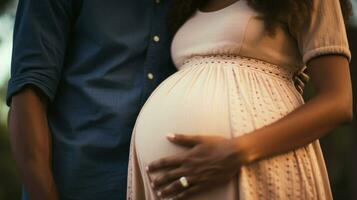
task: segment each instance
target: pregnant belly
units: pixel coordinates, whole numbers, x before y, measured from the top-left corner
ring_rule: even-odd
[[[194,135],[198,134],[205,135],[218,135],[228,138],[232,137],[231,132],[229,116],[228,93],[228,88],[227,83],[224,79],[224,73],[216,67],[189,67],[174,74],[162,83],[153,93],[145,104],[136,122],[136,145],[137,151],[143,162],[146,163],[156,159],[178,153],[184,149],[172,144],[166,139],[166,135],[170,133],[179,133],[189,135]]]
[[[135,127],[135,143],[138,157],[142,165],[146,165],[152,161],[184,151],[186,150],[169,142],[165,137],[171,133],[177,133],[191,135],[221,136],[227,138],[236,137],[273,122],[290,112],[303,103],[302,99],[295,89],[291,80],[292,72],[274,67],[260,61],[237,57],[198,57],[185,64],[183,68],[160,84],[158,88],[154,91],[142,109],[137,119]]]

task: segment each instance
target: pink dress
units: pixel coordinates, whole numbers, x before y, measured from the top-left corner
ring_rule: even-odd
[[[237,137],[272,123],[304,104],[304,100],[294,87],[293,74],[312,58],[324,54],[341,54],[350,59],[350,53],[340,7],[339,0],[314,0],[314,11],[311,19],[300,32],[293,32],[282,22],[273,36],[268,34],[258,13],[247,5],[247,0],[241,0],[219,11],[209,12],[197,11],[180,29],[175,36],[172,45],[172,57],[179,71],[163,81],[151,95],[140,112],[133,131],[128,176],[128,199],[139,200],[158,200],[151,188],[144,168],[152,161],[185,151],[185,149],[171,144],[166,138],[167,133],[175,133],[211,135],[217,135],[229,138]],[[318,139],[310,144],[278,156],[273,157],[241,167],[240,173],[229,182],[194,196],[188,200],[245,200],[268,199],[275,200],[298,199],[333,199],[323,157]]]

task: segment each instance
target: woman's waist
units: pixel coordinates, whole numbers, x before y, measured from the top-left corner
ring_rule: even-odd
[[[298,67],[291,67],[279,66],[262,60],[246,57],[235,55],[198,55],[189,58],[185,60],[180,68],[181,70],[185,68],[196,66],[219,66],[223,67],[226,66],[231,66],[239,68],[246,70],[251,70],[256,71],[288,80],[292,80],[294,74],[298,71]]]

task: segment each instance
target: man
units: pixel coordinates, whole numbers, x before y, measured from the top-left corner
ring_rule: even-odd
[[[9,82],[7,102],[11,107],[9,122],[13,151],[24,185],[23,199],[42,200],[72,199],[95,200],[101,199],[112,200],[125,199],[128,156],[131,132],[140,109],[147,98],[160,82],[176,71],[169,56],[170,39],[166,24],[166,17],[170,1],[156,0],[107,1],[89,0],[20,0],[15,24],[12,66],[12,76]]]

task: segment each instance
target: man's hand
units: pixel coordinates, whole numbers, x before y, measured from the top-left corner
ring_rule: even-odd
[[[300,94],[303,94],[303,89],[304,91],[305,86],[308,82],[310,78],[309,77],[306,72],[307,68],[306,66],[301,69],[302,70],[297,71],[295,75],[294,76],[294,81],[296,89],[298,90]]]
[[[175,144],[189,148],[185,153],[161,159],[153,162],[147,168],[147,172],[149,173],[149,177],[155,172],[155,178],[151,178],[151,184],[157,195],[161,198],[170,198],[175,200],[180,199],[186,199],[196,193],[219,184],[226,183],[228,182],[239,172],[241,164],[236,146],[231,140],[220,137],[194,136],[176,135],[168,136],[169,141]],[[186,177],[190,185],[188,188],[184,188],[179,181],[182,176]]]

